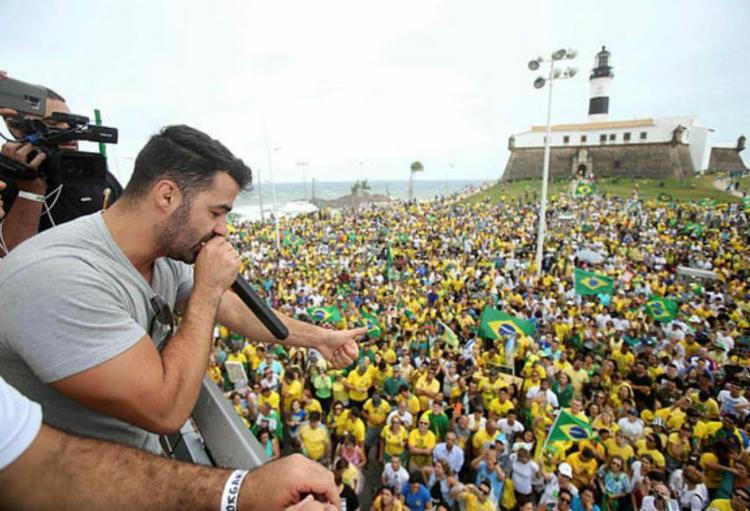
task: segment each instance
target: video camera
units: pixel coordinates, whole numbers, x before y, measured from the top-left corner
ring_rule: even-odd
[[[0,80],[0,107],[12,108],[20,112],[31,113],[31,116],[21,114],[7,118],[7,123],[19,143],[32,143],[39,152],[46,154],[46,158],[37,171],[1,154],[0,157],[0,179],[9,181],[20,180],[27,180],[43,177],[49,182],[64,184],[92,184],[104,182],[107,169],[105,157],[97,153],[60,149],[60,144],[76,141],[88,141],[102,143],[117,143],[118,133],[116,128],[92,125],[85,116],[56,112],[46,119],[54,121],[48,124],[30,108],[19,108],[19,98],[34,98],[33,105],[46,104],[46,96],[43,88],[15,80]],[[38,153],[33,151],[29,158],[33,159]]]

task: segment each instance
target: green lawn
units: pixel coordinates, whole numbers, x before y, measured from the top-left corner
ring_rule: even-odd
[[[707,175],[685,179],[646,179],[604,178],[595,180],[595,187],[599,193],[605,192],[624,197],[630,197],[633,193],[634,186],[638,185],[640,197],[645,200],[655,200],[661,192],[669,194],[676,200],[687,201],[707,198],[727,202],[739,202],[739,199],[713,187],[713,182],[717,175]],[[465,199],[469,203],[474,203],[482,201],[488,198],[494,203],[500,200],[511,201],[537,201],[541,192],[541,180],[522,180],[511,182],[501,182],[482,192]],[[570,191],[570,180],[550,182],[548,192],[550,198]],[[745,181],[745,187],[750,186],[750,181]]]

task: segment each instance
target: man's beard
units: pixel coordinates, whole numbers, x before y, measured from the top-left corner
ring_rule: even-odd
[[[191,226],[190,221],[191,201],[185,200],[166,221],[162,227],[157,227],[156,238],[160,251],[164,253],[167,257],[190,264],[194,263],[202,244],[209,240],[213,237],[213,233],[201,239],[199,233]]]

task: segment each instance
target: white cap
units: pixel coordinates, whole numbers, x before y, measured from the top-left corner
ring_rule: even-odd
[[[569,478],[573,478],[573,473],[571,465],[565,462],[562,462],[558,467],[558,473],[565,476]]]

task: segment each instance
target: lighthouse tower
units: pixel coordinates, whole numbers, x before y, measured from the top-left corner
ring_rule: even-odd
[[[597,53],[592,71],[590,77],[590,96],[588,114],[588,119],[593,122],[606,121],[608,118],[609,102],[609,89],[614,76],[610,64],[610,52],[602,45],[602,50]]]

